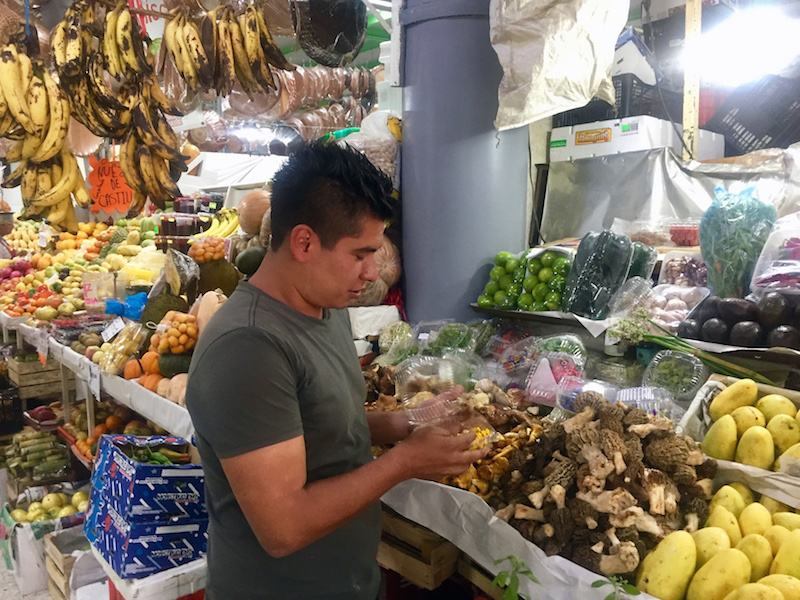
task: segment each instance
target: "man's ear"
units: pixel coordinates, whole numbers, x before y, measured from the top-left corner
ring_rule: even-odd
[[[294,258],[299,262],[303,263],[307,262],[313,256],[320,246],[319,238],[313,230],[307,225],[301,224],[294,227],[289,238],[290,249]]]

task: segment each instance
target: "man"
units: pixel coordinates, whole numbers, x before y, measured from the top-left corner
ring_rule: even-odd
[[[377,274],[374,255],[382,243],[385,221],[392,216],[389,180],[362,155],[350,148],[314,143],[299,149],[273,179],[271,249],[252,278],[240,285],[207,326],[194,353],[187,391],[187,405],[196,429],[196,439],[206,475],[206,499],[210,519],[207,600],[375,600],[381,579],[375,557],[380,534],[379,497],[399,482],[413,477],[434,479],[462,473],[486,451],[469,449],[475,434],[456,435],[435,426],[412,429],[402,412],[364,414],[365,386],[353,344],[346,307]],[[371,457],[370,445],[398,442],[404,441],[376,460]]]

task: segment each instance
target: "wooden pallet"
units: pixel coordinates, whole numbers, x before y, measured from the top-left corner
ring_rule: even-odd
[[[60,363],[54,359],[49,358],[45,367],[39,361],[31,362],[22,362],[12,359],[8,361],[8,370],[9,378],[19,389],[19,398],[24,399],[61,394],[61,374]],[[68,390],[75,390],[75,382],[74,373],[67,369],[66,373]]]
[[[456,571],[459,552],[455,546],[437,534],[394,513],[385,508],[382,519],[383,529],[382,537],[378,550],[378,561],[381,566],[396,572],[413,584],[421,588],[432,590],[438,587]]]
[[[48,587],[50,594],[52,600],[69,600],[71,596],[70,585],[70,577],[76,557],[67,554],[63,554],[55,542],[53,534],[46,534],[44,538],[44,544],[46,556],[46,568],[48,575]]]

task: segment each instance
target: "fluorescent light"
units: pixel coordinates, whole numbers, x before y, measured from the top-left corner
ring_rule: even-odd
[[[767,74],[778,74],[792,64],[800,53],[800,21],[788,17],[775,7],[762,7],[737,12],[717,27],[701,36],[694,47],[688,41],[683,54],[684,65],[690,62],[698,69],[702,82],[732,87],[758,79]]]

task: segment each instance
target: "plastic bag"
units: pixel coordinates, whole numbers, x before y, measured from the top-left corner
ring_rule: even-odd
[[[564,310],[593,319],[601,320],[607,316],[609,301],[612,295],[620,288],[627,278],[634,252],[632,241],[625,236],[607,230],[600,232],[590,232],[583,237],[578,248],[573,266],[567,278],[562,305]]]
[[[751,285],[753,292],[759,295],[768,292],[775,291],[788,294],[800,294],[800,213],[793,213],[777,220],[756,264]]]
[[[672,284],[685,287],[707,287],[707,267],[699,253],[688,253],[680,251],[672,251],[667,253],[664,257],[661,270],[658,281],[659,284]]]
[[[394,178],[397,155],[399,147],[398,141],[389,128],[388,122],[392,118],[399,119],[398,115],[390,111],[376,111],[362,120],[360,130],[344,138],[344,142],[365,154],[372,164],[379,168],[391,178]]]
[[[510,383],[518,385],[523,385],[530,370],[533,363],[540,354],[539,346],[540,338],[531,336],[508,346],[503,352],[498,361],[501,368],[508,381],[502,383],[506,384]]]
[[[658,251],[654,248],[637,241],[633,243],[634,249],[634,253],[631,265],[628,274],[628,278],[637,277],[648,279],[652,276],[655,266],[658,261]]]
[[[709,288],[684,287],[669,285],[658,285],[653,290],[653,295],[648,310],[648,318],[661,327],[673,333],[677,332],[680,323],[684,321],[692,310],[710,294]]]
[[[608,312],[610,318],[625,318],[631,315],[632,311],[639,307],[648,307],[651,303],[653,298],[652,283],[649,279],[645,279],[638,277],[629,278],[618,291],[614,294],[609,302]]]
[[[753,188],[749,188],[738,194],[732,194],[719,187],[715,189],[716,197],[701,219],[700,226],[700,245],[703,258],[708,268],[708,285],[721,298],[731,297],[744,298],[748,293],[756,262],[766,242],[776,218],[775,208],[758,200],[752,196]]]
[[[427,355],[440,356],[444,354],[449,350],[465,350],[471,348],[473,344],[473,337],[474,333],[473,329],[466,325],[461,323],[447,323],[437,330],[430,331],[427,343],[423,353]]]
[[[542,338],[537,349],[541,352],[555,352],[567,354],[573,357],[575,363],[582,367],[586,366],[587,352],[583,343],[578,335],[568,334],[561,334]]]

